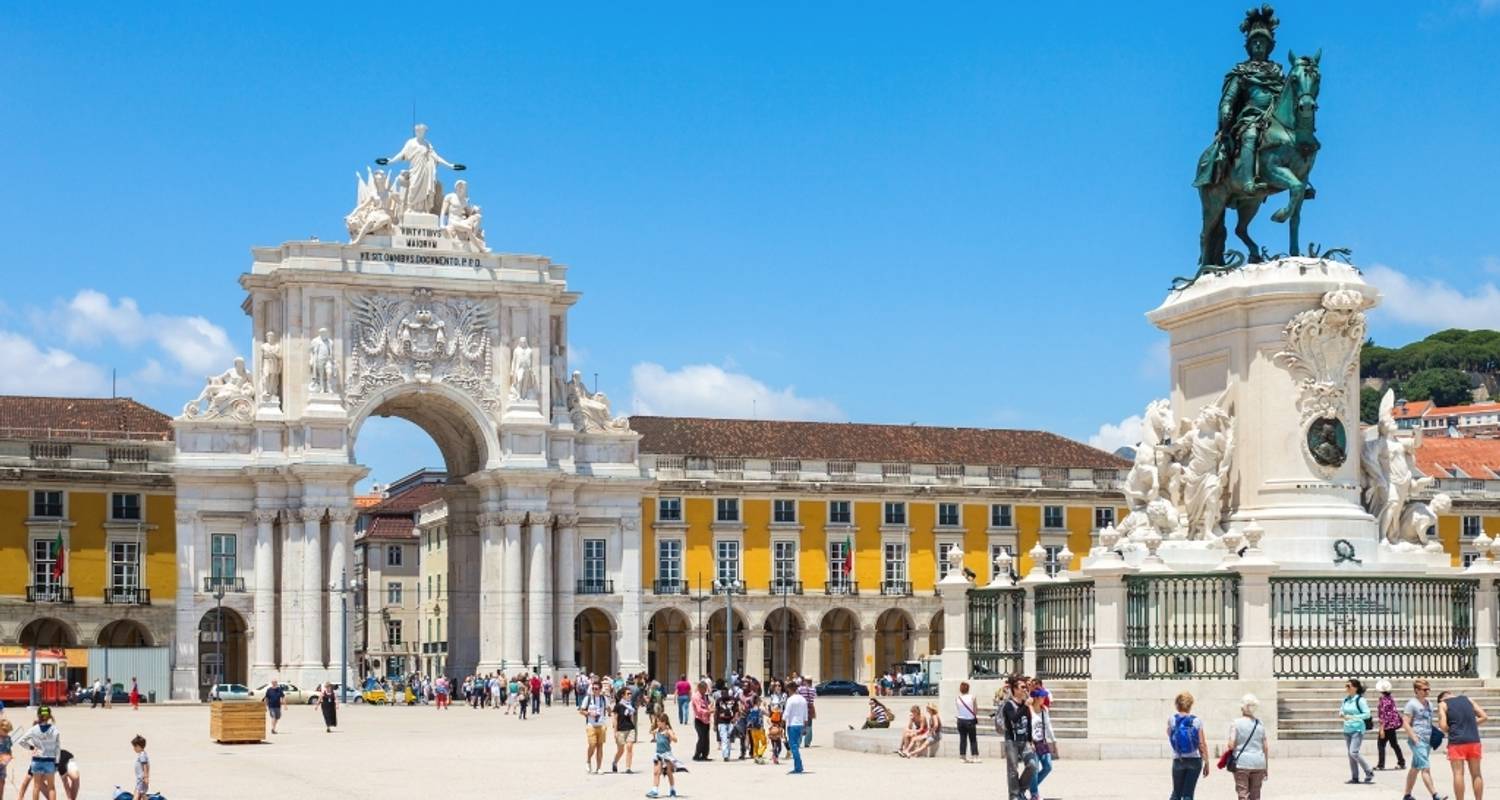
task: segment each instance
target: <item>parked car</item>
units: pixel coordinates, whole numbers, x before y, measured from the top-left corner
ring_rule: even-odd
[[[321,683],[319,687],[305,693],[307,698],[306,702],[310,705],[319,703],[318,702]],[[349,703],[359,702],[362,698],[360,693],[357,688],[351,686],[349,694]],[[342,684],[338,683],[331,683],[334,693],[340,703],[344,702],[344,698],[342,690]]]
[[[284,692],[283,704],[307,703],[313,697],[312,693],[305,691],[293,684],[283,682],[278,685]],[[253,697],[258,701],[262,699],[271,684],[267,683],[253,690]]]
[[[818,695],[836,696],[840,695],[851,696],[869,696],[869,688],[860,683],[847,680],[831,680],[817,685],[815,688]]]
[[[236,683],[220,683],[212,686],[209,695],[209,699],[227,702],[251,701],[255,699],[252,691],[244,685]]]

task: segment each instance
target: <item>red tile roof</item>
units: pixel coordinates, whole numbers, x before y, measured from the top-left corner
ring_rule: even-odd
[[[380,516],[371,519],[362,534],[362,539],[404,540],[418,537],[412,516]]]
[[[13,438],[172,440],[172,431],[169,416],[128,398],[88,398],[13,396],[0,396],[0,436]]]
[[[1432,401],[1408,401],[1403,404],[1396,404],[1393,409],[1393,418],[1398,419],[1419,418],[1432,408]]]
[[[1500,479],[1500,439],[1451,438],[1435,435],[1423,436],[1421,445],[1417,448],[1416,457],[1418,467],[1424,475],[1441,478],[1455,477],[1454,468],[1461,470],[1463,476],[1478,479]]]
[[[384,500],[364,510],[362,512],[370,516],[385,515],[404,515],[409,516],[414,513],[423,505],[441,498],[442,483],[419,483],[406,490],[388,497]]]
[[[641,416],[630,417],[632,429],[644,435],[639,449],[647,454],[722,457],[835,459],[870,463],[893,462],[1039,467],[1111,469],[1129,469],[1130,461],[1049,432],[1028,430],[954,428],[922,426]]]
[[[1486,413],[1492,413],[1500,411],[1500,403],[1474,403],[1458,406],[1436,407],[1430,409],[1428,416],[1441,416]]]

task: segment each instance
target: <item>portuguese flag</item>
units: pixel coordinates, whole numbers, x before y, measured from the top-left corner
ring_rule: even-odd
[[[56,537],[54,546],[55,552],[55,561],[51,571],[51,575],[54,580],[60,580],[63,574],[65,567],[65,547],[63,535],[61,530],[59,530]]]
[[[852,574],[853,549],[852,538],[851,534],[846,533],[846,537],[845,544],[846,548],[845,552],[846,556],[843,563],[843,571],[846,578]]]

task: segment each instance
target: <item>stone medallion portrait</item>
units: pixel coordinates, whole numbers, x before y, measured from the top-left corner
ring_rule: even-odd
[[[1345,427],[1338,418],[1318,417],[1310,424],[1307,433],[1307,447],[1314,460],[1321,466],[1335,468],[1340,466],[1347,460],[1347,440]]]

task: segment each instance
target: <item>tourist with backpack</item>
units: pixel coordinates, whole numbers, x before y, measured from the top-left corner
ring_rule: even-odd
[[[1171,800],[1193,800],[1198,780],[1209,773],[1208,749],[1201,719],[1190,713],[1195,700],[1189,692],[1182,692],[1177,695],[1174,702],[1176,712],[1168,723],[1167,732],[1174,754],[1172,768],[1172,789]]]
[[[1373,715],[1363,696],[1365,689],[1359,679],[1351,678],[1345,683],[1346,695],[1341,704],[1340,715],[1343,722],[1343,729],[1351,775],[1351,779],[1345,783],[1354,784],[1361,783],[1360,772],[1364,773],[1363,783],[1372,783],[1374,778],[1372,769],[1360,752],[1365,732],[1374,729]]]

